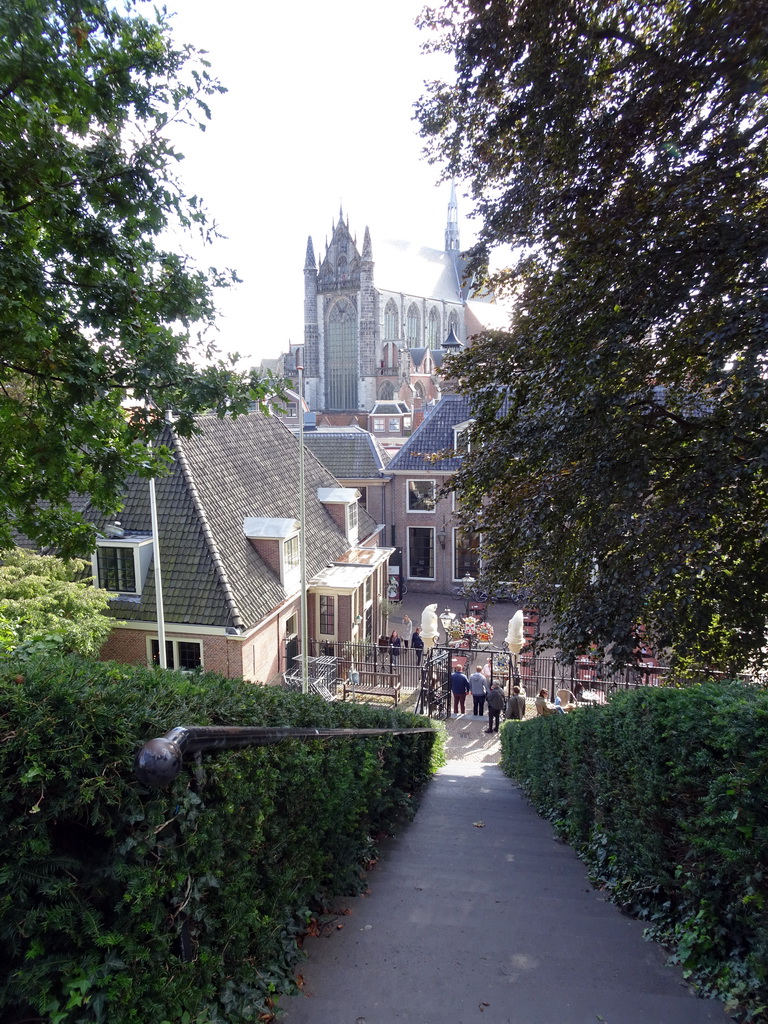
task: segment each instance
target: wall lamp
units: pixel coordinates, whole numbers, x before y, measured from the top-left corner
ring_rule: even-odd
[[[444,550],[446,545],[447,532],[446,529],[446,521],[444,517],[442,525],[440,529],[437,534],[437,538],[440,544],[442,550]]]

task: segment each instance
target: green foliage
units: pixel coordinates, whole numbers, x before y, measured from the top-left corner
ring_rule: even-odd
[[[22,645],[27,652],[34,644],[47,642],[60,645],[62,649],[86,655],[96,655],[113,627],[105,613],[109,597],[102,591],[97,590],[82,578],[91,569],[86,563],[78,560],[67,562],[53,556],[42,556],[17,548],[4,554],[0,566],[0,622],[2,626],[0,645],[8,652]]]
[[[133,760],[144,741],[180,724],[216,724],[366,727],[425,725],[424,719],[394,709],[328,704],[321,699],[208,675],[190,676],[60,656],[0,665],[0,819],[6,840],[0,853],[0,961],[3,965],[0,1014],[8,1023],[32,1017],[46,1024],[143,1024],[148,1020],[227,1024],[257,1020],[281,994],[294,988],[293,967],[300,954],[297,940],[310,916],[338,894],[360,891],[376,838],[414,808],[414,793],[429,777],[434,734],[281,744],[206,755],[199,767],[192,758],[168,792],[147,791],[134,780]]]
[[[768,751],[768,691],[735,684],[708,683],[684,689],[649,688],[615,694],[607,706],[507,725],[502,731],[502,766],[589,865],[592,876],[623,908],[648,921],[650,935],[668,945],[689,976],[705,994],[718,994],[746,1020],[763,1020],[768,998],[768,898],[765,853],[768,848],[768,790],[766,786],[766,755]]]
[[[146,442],[161,432],[164,409],[174,408],[180,416],[174,429],[189,435],[193,413],[214,408],[218,413],[246,411],[249,399],[263,399],[267,385],[254,373],[234,370],[235,357],[212,362],[214,346],[190,334],[195,323],[207,330],[214,321],[213,289],[236,281],[234,274],[197,269],[185,255],[162,248],[159,235],[175,223],[209,238],[216,232],[198,197],[185,195],[173,173],[181,156],[164,135],[170,121],[204,129],[209,114],[207,98],[222,90],[199,53],[173,42],[165,9],[138,16],[134,0],[127,0],[124,14],[105,0],[20,0],[0,5],[0,291],[3,296],[0,339],[0,549],[12,545],[12,527],[69,555],[90,549],[91,531],[69,504],[70,493],[87,494],[106,515],[118,512],[121,484],[130,473],[162,468],[164,451],[149,452]],[[129,416],[123,405],[129,396],[135,404]]]
[[[635,624],[646,623],[656,648],[671,647],[702,665],[715,664],[729,672],[765,655],[768,489],[766,485],[768,382],[766,359],[768,185],[768,40],[763,7],[743,0],[611,0],[607,4],[575,0],[449,1],[423,18],[435,34],[431,45],[455,55],[456,80],[433,85],[417,113],[433,157],[469,184],[484,226],[472,263],[479,274],[492,245],[510,245],[519,261],[493,282],[515,305],[508,332],[487,332],[451,364],[451,374],[476,407],[472,446],[455,481],[466,510],[465,525],[482,529],[486,564],[496,578],[511,579],[519,559],[533,600],[551,620],[550,643],[570,652],[595,643],[623,658],[633,651]]]

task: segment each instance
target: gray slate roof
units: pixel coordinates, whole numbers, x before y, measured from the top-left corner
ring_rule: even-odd
[[[305,447],[338,479],[378,479],[390,460],[390,456],[376,438],[368,432],[358,427],[310,430],[304,432]]]
[[[162,440],[176,453],[171,474],[156,481],[165,616],[168,622],[250,628],[287,598],[278,577],[263,561],[243,534],[243,519],[249,517],[299,518],[298,449],[295,437],[280,419],[254,413],[237,418],[200,417],[197,422],[200,433],[188,439],[176,439],[168,428]],[[305,469],[307,572],[310,577],[349,549],[349,542],[317,497],[317,487],[338,487],[338,480],[307,451]],[[125,530],[150,532],[149,483],[131,477],[120,521]],[[154,574],[152,566],[140,598],[114,600],[110,605],[119,619],[156,621]],[[361,508],[359,517],[361,539],[375,530],[375,521]],[[103,519],[88,511],[86,517],[102,526]]]
[[[443,396],[431,412],[416,429],[389,464],[388,471],[405,470],[417,470],[423,473],[437,472],[447,473],[456,471],[461,464],[461,456],[442,459],[436,462],[429,462],[422,456],[444,451],[451,451],[454,446],[453,427],[472,418],[470,402],[467,397],[453,394]]]

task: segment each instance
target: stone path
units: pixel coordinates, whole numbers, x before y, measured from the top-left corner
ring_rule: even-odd
[[[499,737],[483,735],[484,721],[465,716],[447,721],[449,762],[429,784],[415,820],[383,846],[381,858],[369,877],[369,894],[347,901],[321,938],[307,939],[303,994],[281,1001],[287,1024],[654,1024],[722,1024],[729,1020],[720,1003],[694,997],[678,969],[665,966],[665,951],[642,938],[643,924],[623,915],[589,884],[584,867],[571,850],[556,840],[550,826],[541,819],[498,767]]]

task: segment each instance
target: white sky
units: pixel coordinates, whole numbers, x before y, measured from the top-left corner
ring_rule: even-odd
[[[370,227],[375,261],[377,238],[398,238],[442,249],[450,185],[436,185],[440,169],[426,164],[413,115],[413,104],[424,91],[423,81],[451,71],[444,58],[422,55],[420,47],[425,35],[414,26],[423,0],[295,0],[291,3],[195,0],[169,0],[168,10],[175,10],[174,38],[207,49],[212,71],[230,91],[212,101],[212,119],[205,134],[188,128],[176,140],[186,157],[180,171],[190,193],[200,194],[228,240],[205,250],[204,263],[235,268],[244,282],[235,290],[219,293],[221,351],[238,351],[248,364],[276,355],[303,338],[303,268],[308,234],[319,257],[341,206],[360,247],[366,224]],[[461,243],[465,248],[473,239],[465,217],[470,207],[459,191]]]

